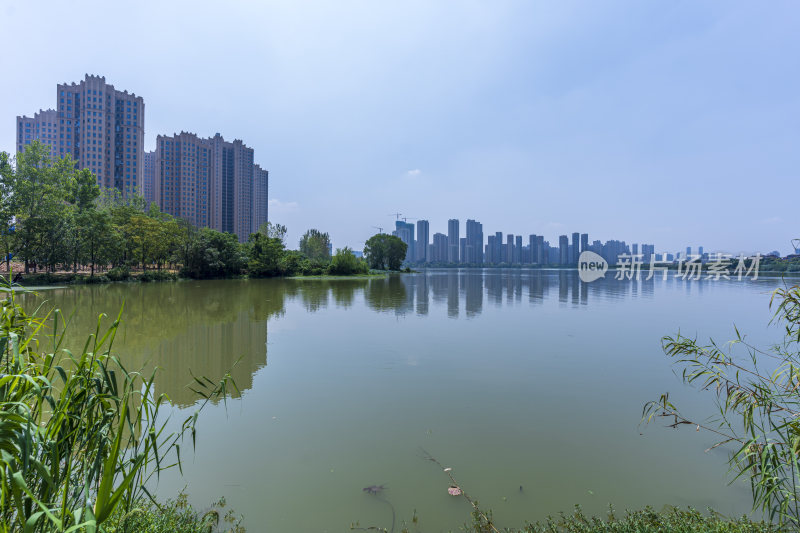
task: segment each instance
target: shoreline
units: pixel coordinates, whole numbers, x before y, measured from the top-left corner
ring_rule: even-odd
[[[484,267],[470,266],[440,266],[416,267],[420,270],[402,271],[371,272],[367,274],[341,275],[328,275],[253,277],[246,274],[228,277],[200,278],[182,277],[177,271],[156,270],[132,273],[126,279],[111,279],[104,273],[97,273],[93,276],[83,272],[32,273],[28,274],[14,273],[14,278],[22,277],[14,282],[23,287],[35,287],[57,285],[63,286],[120,283],[143,283],[218,280],[267,279],[279,278],[297,280],[321,281],[382,279],[394,274],[419,273],[426,270],[504,270],[553,271],[577,271],[576,267],[540,267],[539,266],[488,266]],[[761,270],[758,276],[800,278],[800,272]],[[644,268],[640,272],[640,280],[644,280],[649,270]],[[616,267],[609,267],[608,272],[615,272],[621,270]],[[0,276],[8,280],[8,273],[0,272]],[[701,278],[693,281],[702,281],[706,279],[704,273]]]

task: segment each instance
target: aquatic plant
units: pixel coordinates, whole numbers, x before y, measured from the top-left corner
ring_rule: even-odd
[[[736,338],[724,347],[711,340],[706,345],[680,334],[663,338],[663,349],[667,355],[676,359],[676,364],[683,367],[682,378],[685,383],[694,384],[714,395],[719,413],[709,422],[696,421],[683,413],[670,400],[668,393],[662,394],[659,400],[646,403],[642,419],[649,422],[658,417],[666,418],[671,428],[687,426],[714,434],[719,440],[712,448],[727,445],[732,446],[729,462],[736,479],[743,478],[750,481],[754,509],[760,509],[771,520],[795,529],[800,528],[800,500],[799,496],[800,414],[800,286],[784,287],[774,291],[769,306],[776,309],[771,321],[780,325],[785,333],[782,342],[767,348],[755,347],[735,328]]]
[[[227,374],[218,383],[205,378],[196,378],[194,389],[202,400],[194,414],[184,420],[179,429],[169,433],[165,410],[172,405],[168,396],[154,393],[155,371],[148,376],[127,369],[112,349],[123,311],[106,330],[102,328],[102,315],[80,352],[71,352],[62,345],[64,337],[63,318],[57,309],[38,317],[41,307],[29,315],[15,301],[15,287],[0,277],[5,286],[6,297],[0,303],[0,531],[48,532],[105,531],[105,522],[115,513],[126,513],[150,495],[146,488],[148,481],[155,481],[165,469],[181,466],[181,444],[187,436],[195,446],[197,414],[209,400],[227,396],[228,387],[235,386]]]

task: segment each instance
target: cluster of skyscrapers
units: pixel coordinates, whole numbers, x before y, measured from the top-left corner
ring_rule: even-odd
[[[491,234],[484,240],[483,225],[472,219],[466,221],[466,235],[461,237],[459,219],[449,219],[447,234],[435,233],[430,241],[430,225],[428,220],[417,220],[415,237],[415,224],[397,220],[394,234],[409,246],[405,261],[421,264],[427,263],[476,265],[480,264],[499,265],[577,265],[580,252],[591,251],[603,257],[610,264],[616,264],[619,256],[623,254],[641,254],[644,262],[648,263],[655,254],[655,248],[653,244],[627,245],[624,241],[612,240],[604,242],[597,240],[590,243],[588,234],[575,232],[570,235],[560,235],[557,246],[552,246],[542,235],[530,234],[523,243],[523,236],[498,232]]]
[[[76,161],[76,167],[89,169],[96,176],[99,187],[118,189],[125,197],[139,193],[166,213],[182,218],[199,227],[207,227],[236,234],[241,242],[268,220],[268,172],[255,163],[254,151],[240,140],[226,141],[218,134],[210,138],[199,138],[196,134],[183,132],[172,136],[157,135],[156,151],[144,152],[145,105],[142,97],[116,89],[102,77],[87,75],[82,82],[57,85],[56,109],[41,110],[32,116],[18,116],[16,122],[16,149],[21,153],[36,139],[49,148],[51,157],[60,158],[69,154]]]

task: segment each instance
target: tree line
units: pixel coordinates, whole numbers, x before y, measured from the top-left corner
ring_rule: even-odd
[[[136,194],[125,197],[117,189],[100,189],[95,176],[88,169],[77,169],[69,155],[53,161],[47,147],[35,141],[13,159],[7,152],[0,152],[0,249],[9,272],[11,260],[23,263],[25,273],[88,271],[91,278],[100,273],[111,279],[124,279],[132,269],[179,272],[182,276],[200,279],[248,274],[255,277],[334,274],[339,275],[365,274],[369,272],[369,264],[346,247],[331,254],[329,234],[314,229],[307,231],[299,243],[299,250],[288,250],[285,245],[286,227],[266,222],[241,245],[235,235],[206,228],[196,228],[183,219],[161,212],[157,205]]]

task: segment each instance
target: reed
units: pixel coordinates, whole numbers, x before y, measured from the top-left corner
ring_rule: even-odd
[[[0,532],[39,532],[106,531],[105,524],[114,513],[129,513],[145,499],[154,500],[146,488],[167,469],[181,466],[182,445],[188,440],[194,448],[198,413],[211,399],[226,398],[230,387],[236,387],[228,373],[217,382],[204,378],[195,378],[194,389],[200,397],[197,410],[174,431],[169,431],[169,409],[173,403],[167,395],[154,393],[155,370],[147,375],[127,368],[112,350],[122,315],[122,309],[108,328],[102,326],[104,315],[99,316],[95,331],[89,334],[82,350],[74,353],[63,346],[66,321],[59,310],[44,311],[41,307],[29,315],[16,301],[15,292],[21,289],[0,276],[0,283],[6,295],[0,306]]]

